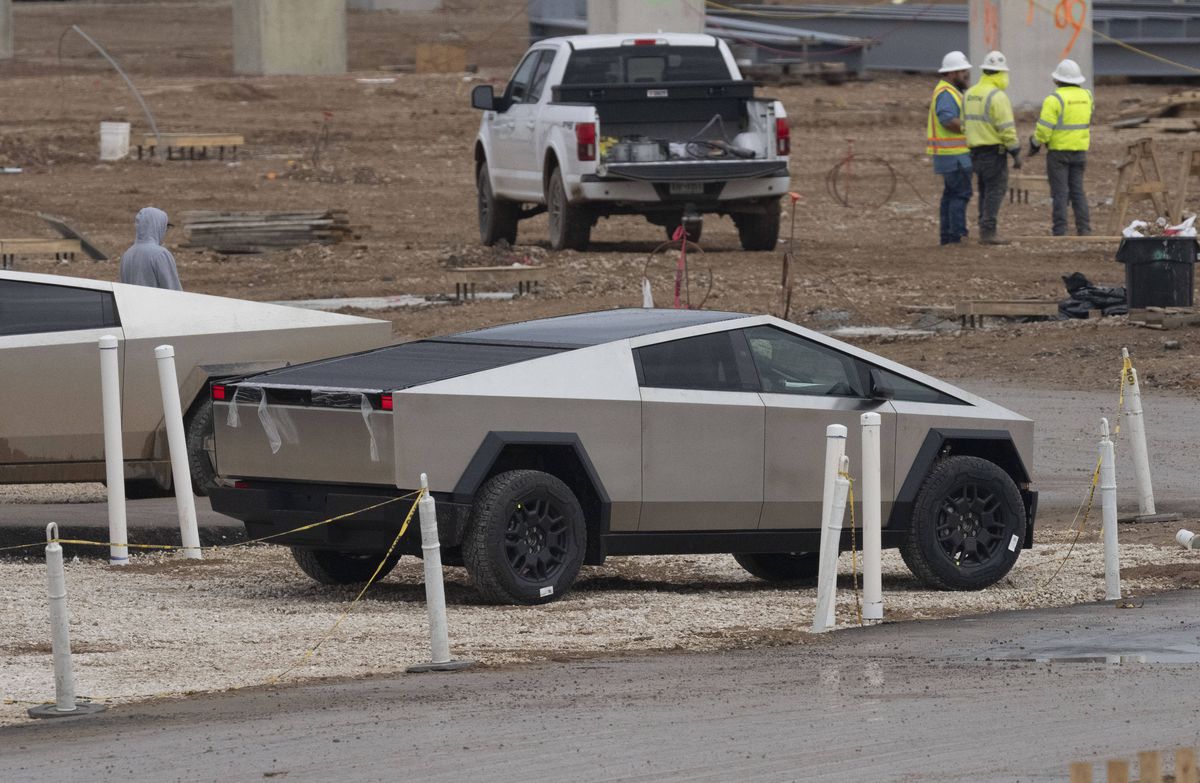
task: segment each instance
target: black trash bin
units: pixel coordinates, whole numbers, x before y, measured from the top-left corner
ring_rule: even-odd
[[[1129,308],[1160,307],[1189,307],[1193,306],[1194,274],[1198,245],[1195,237],[1141,237],[1137,238],[1123,238],[1116,254],[1116,260],[1125,265],[1127,302]]]

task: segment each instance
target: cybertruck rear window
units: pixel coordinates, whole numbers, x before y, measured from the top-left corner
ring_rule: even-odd
[[[719,48],[715,46],[628,45],[620,47],[578,50],[571,54],[561,84],[623,84],[730,80],[730,73]]]
[[[881,368],[876,368],[878,372],[882,374],[884,382],[892,391],[894,400],[901,401],[957,405],[964,405],[969,404],[961,400],[922,384]]]
[[[0,336],[107,328],[120,325],[112,292],[56,285],[6,280],[0,282]]]

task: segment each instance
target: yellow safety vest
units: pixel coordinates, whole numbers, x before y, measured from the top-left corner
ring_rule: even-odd
[[[929,109],[927,125],[927,155],[960,155],[968,152],[966,137],[964,133],[950,130],[939,121],[937,114],[937,104],[941,95],[948,92],[953,98],[958,108],[960,116],[962,115],[963,100],[961,92],[946,80],[941,80],[935,88]]]
[[[1019,148],[1014,118],[1011,103],[1007,95],[996,82],[995,75],[985,75],[966,92],[964,99],[964,127],[967,143],[970,148],[993,146],[1002,146],[1010,150]]]
[[[1035,133],[1036,141],[1051,150],[1062,151],[1087,151],[1090,145],[1090,127],[1094,104],[1094,100],[1090,91],[1075,85],[1059,87],[1044,100]]]

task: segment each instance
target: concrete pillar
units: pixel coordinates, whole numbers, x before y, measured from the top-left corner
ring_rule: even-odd
[[[976,69],[989,51],[998,49],[1006,55],[1011,71],[1008,93],[1015,108],[1039,107],[1045,96],[1055,89],[1050,75],[1060,60],[1067,58],[1075,60],[1088,80],[1083,86],[1093,88],[1092,33],[1086,28],[1093,23],[1092,0],[1062,0],[1058,3],[1009,0],[970,0],[969,57]],[[1032,129],[1019,128],[1023,138]]]
[[[345,0],[233,0],[234,69],[236,73],[251,75],[313,75],[346,73],[347,67]]]
[[[587,0],[588,34],[613,33],[652,33],[660,31],[674,33],[701,33],[704,29],[704,0]]]
[[[12,16],[12,0],[0,0],[0,59],[10,59],[13,55]]]
[[[431,11],[440,10],[442,6],[442,0],[348,0],[348,8],[353,10],[372,11],[386,10],[403,11]]]

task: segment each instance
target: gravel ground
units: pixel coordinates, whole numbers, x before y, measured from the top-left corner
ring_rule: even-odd
[[[258,685],[282,674],[281,681],[362,676],[397,672],[428,657],[420,562],[409,557],[371,591],[311,658],[302,658],[349,606],[355,590],[318,586],[299,573],[282,547],[259,546],[218,551],[199,563],[168,555],[143,555],[126,569],[112,569],[100,562],[71,561],[67,568],[78,694],[117,703]],[[703,651],[820,642],[807,632],[816,600],[813,587],[773,586],[750,577],[727,555],[613,559],[607,566],[585,568],[576,590],[562,601],[542,607],[479,606],[463,569],[446,568],[452,648],[456,655],[490,666],[532,661],[574,659],[603,654],[676,650]],[[1000,585],[977,593],[947,593],[922,590],[893,551],[884,554],[884,590],[889,621],[913,620],[1036,606],[1063,605],[1103,599],[1102,550],[1094,535],[1079,545],[1057,579],[1046,585],[1065,550],[1066,533],[1057,538],[1023,553],[1014,571]],[[0,639],[0,724],[23,721],[26,703],[53,698],[53,682],[49,650],[43,564],[35,558],[5,564],[4,627]],[[1200,557],[1162,542],[1124,545],[1125,592],[1134,594],[1200,585]],[[852,592],[840,592],[839,623],[846,625],[856,617]],[[849,554],[842,558],[842,574],[850,573]]]
[[[0,484],[0,504],[50,504],[73,503],[105,503],[107,498],[105,486],[100,483],[52,483],[50,484]]]

